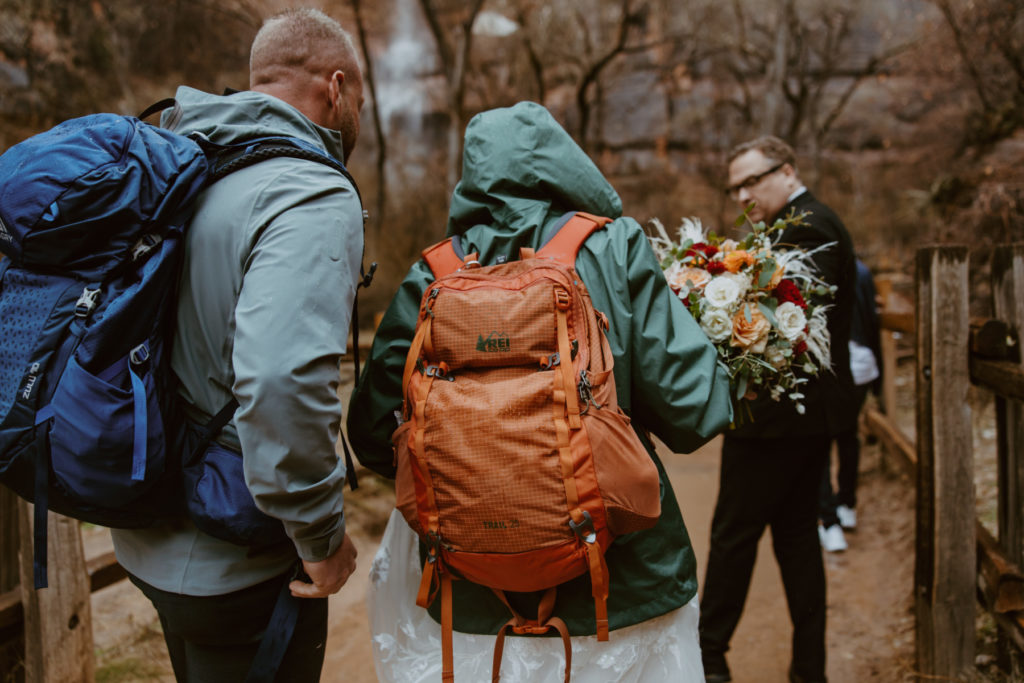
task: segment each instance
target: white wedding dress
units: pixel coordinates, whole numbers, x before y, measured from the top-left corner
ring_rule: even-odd
[[[441,626],[414,602],[421,578],[417,538],[397,509],[393,511],[371,568],[368,606],[376,671],[381,683],[435,683],[441,681]],[[697,634],[699,611],[696,596],[687,605],[655,619],[611,632],[610,641],[599,643],[594,636],[572,636],[572,682],[577,683],[702,683],[704,679]],[[503,683],[562,683],[564,673],[564,649],[561,639],[507,637],[500,674]],[[453,633],[455,678],[458,683],[473,683],[490,680],[495,636]]]

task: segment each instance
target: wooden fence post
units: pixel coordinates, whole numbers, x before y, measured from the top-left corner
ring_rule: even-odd
[[[95,669],[91,617],[91,589],[84,558],[79,522],[52,512],[48,513],[48,587],[40,590],[33,589],[32,508],[26,501],[19,501],[22,539],[21,569],[22,602],[24,609],[26,683],[93,683]]]
[[[968,402],[969,375],[968,364],[969,323],[968,288],[968,251],[966,247],[932,247],[918,250],[916,268],[917,406],[916,411],[917,473],[915,591],[917,664],[919,672],[928,677],[956,679],[968,673],[974,666],[976,553],[971,411]]]
[[[1020,566],[1024,566],[1024,460],[1021,453],[1024,442],[1024,406],[1021,402],[996,395],[996,404],[998,444],[997,468],[998,476],[998,539],[1008,558]],[[996,318],[1006,323],[1010,329],[1019,333],[1024,322],[1024,243],[998,248],[993,252],[992,273],[993,310]]]
[[[997,507],[998,541],[1007,558],[1019,566],[1024,566],[1024,456],[1024,403],[995,394],[997,445],[997,468],[998,502]],[[1024,316],[1024,243],[997,248],[993,253],[992,270],[992,303],[995,318],[1006,323],[1019,339]],[[1011,645],[1008,638],[1000,630],[998,651],[1001,666],[1014,674],[1019,673],[1022,664],[1019,650]]]
[[[17,496],[7,488],[0,484],[0,596],[14,590],[20,585],[19,554],[19,509]],[[0,680],[24,681],[24,639],[19,625],[0,627]]]

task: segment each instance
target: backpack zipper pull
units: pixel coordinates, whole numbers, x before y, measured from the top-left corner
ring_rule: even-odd
[[[587,413],[591,405],[600,410],[603,406],[597,403],[592,394],[592,385],[589,379],[589,375],[586,369],[580,370],[580,379],[577,385],[578,392],[580,399],[585,408],[579,414],[583,415]]]

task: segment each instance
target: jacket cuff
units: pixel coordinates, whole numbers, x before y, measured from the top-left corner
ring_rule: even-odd
[[[317,534],[309,534],[309,526],[301,525],[301,535],[286,527],[296,549],[298,555],[301,560],[311,562],[318,562],[326,559],[332,555],[341,545],[346,532],[346,523],[343,513],[329,532],[323,535]]]

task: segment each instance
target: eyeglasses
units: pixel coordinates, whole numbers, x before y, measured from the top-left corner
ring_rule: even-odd
[[[740,190],[745,189],[751,189],[760,183],[763,179],[781,169],[786,163],[782,162],[761,173],[750,176],[739,183],[725,188],[724,192],[734,200],[738,198]]]

